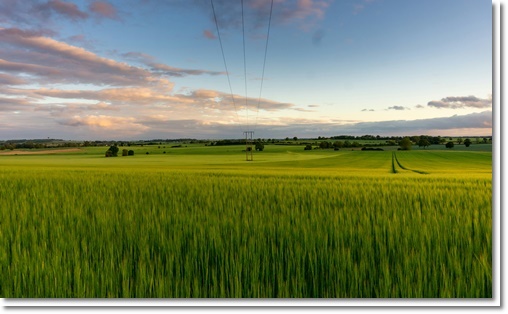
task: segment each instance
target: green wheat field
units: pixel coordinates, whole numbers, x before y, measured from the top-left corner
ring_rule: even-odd
[[[254,161],[247,163],[241,146],[212,147],[189,145],[180,148],[134,147],[135,156],[104,158],[105,147],[88,147],[65,152],[28,155],[0,155],[0,296],[4,298],[492,298],[492,151],[439,149],[396,151],[303,150],[303,146],[267,145],[264,151],[254,153]]]

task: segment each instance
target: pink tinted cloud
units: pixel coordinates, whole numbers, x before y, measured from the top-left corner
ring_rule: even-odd
[[[246,104],[244,96],[237,95],[233,95],[233,97],[237,102],[233,104],[233,100],[230,94],[212,90],[198,89],[187,95],[175,95],[181,99],[185,100],[198,106],[216,107],[222,110],[245,110],[246,105],[249,110],[256,110],[258,109],[268,111],[275,111],[295,108],[294,104],[279,102],[273,100],[254,98],[247,98],[247,102]],[[244,101],[238,102],[239,99],[243,99]]]
[[[40,10],[51,10],[59,14],[72,20],[79,20],[79,19],[83,20],[88,18],[88,14],[80,10],[76,4],[63,1],[59,0],[51,0],[46,3],[39,6]]]
[[[138,122],[132,117],[123,117],[100,115],[91,115],[81,116],[77,115],[70,118],[59,121],[61,125],[71,126],[78,127],[82,126],[89,127],[93,129],[120,131],[124,134],[129,135],[138,134],[143,132],[149,129],[149,127]]]
[[[151,70],[158,73],[170,76],[181,77],[189,75],[201,75],[205,74],[212,75],[218,75],[225,74],[224,72],[210,71],[194,69],[185,69],[173,67],[165,64],[159,63],[150,63],[147,65],[151,66]]]
[[[357,15],[358,14],[364,10],[367,6],[376,1],[377,0],[358,0],[358,2],[353,4],[353,14]]]
[[[0,84],[5,85],[22,85],[27,83],[27,81],[25,79],[15,76],[3,73],[0,73]],[[0,59],[0,62],[4,61]]]
[[[104,1],[93,1],[89,6],[90,11],[91,11],[100,17],[112,19],[117,19],[118,15],[117,11],[115,7],[109,3]]]
[[[281,8],[279,13],[275,15],[282,23],[297,23],[303,29],[309,29],[319,20],[323,18],[330,4],[331,0],[298,0],[297,2],[285,0],[275,0]],[[256,0],[261,1],[263,0]]]
[[[7,43],[14,47],[0,50],[0,58],[9,57],[13,59],[23,58],[22,62],[2,60],[4,69],[38,75],[51,81],[60,80],[67,82],[75,82],[102,85],[146,85],[158,80],[150,71],[110,59],[104,58],[82,48],[78,47],[30,32],[14,28],[0,30],[0,43]]]
[[[272,15],[272,23],[279,24],[291,24],[295,25],[301,29],[307,30],[315,26],[316,23],[323,18],[332,0],[274,0]],[[218,0],[214,2],[218,21],[221,28],[237,28],[241,27],[241,6],[236,2],[233,6],[230,0]],[[271,6],[271,0],[250,0],[245,2],[245,13],[247,16],[247,20],[253,22],[256,28],[265,28],[268,22]]]
[[[14,73],[34,74],[42,76],[61,76],[62,72],[52,67],[40,65],[14,62],[10,62],[2,59],[0,59],[0,70],[9,71],[16,72]]]
[[[30,90],[24,89],[24,93],[33,97],[48,97],[66,99],[74,99],[91,100],[125,106],[143,106],[145,110],[158,108],[158,106],[169,106],[175,110],[180,109],[188,113],[205,108],[216,109],[223,111],[245,110],[245,102],[234,104],[230,94],[212,90],[207,90],[201,89],[195,90],[188,94],[171,94],[148,87],[124,87],[122,88],[109,88],[98,90],[66,90],[42,88]],[[253,110],[276,111],[288,109],[293,109],[295,105],[288,103],[284,103],[266,99],[248,98],[247,103],[249,110]],[[238,95],[234,95],[235,100],[243,98]]]
[[[219,75],[226,74],[225,72],[211,71],[195,69],[186,69],[174,67],[158,62],[156,58],[152,56],[145,53],[135,52],[129,52],[121,55],[126,59],[134,61],[139,62],[149,67],[152,72],[158,74],[177,77],[181,77],[189,75]]]
[[[137,105],[145,105],[169,102],[183,102],[180,98],[163,93],[147,87],[125,87],[123,88],[110,88],[99,90],[64,90],[43,88],[36,90],[31,90],[30,92],[38,96],[71,99],[79,99],[94,100],[115,103],[121,103]],[[188,103],[191,101],[185,101]]]
[[[203,33],[204,37],[208,39],[212,39],[213,40],[217,38],[214,33],[209,30],[204,30]]]

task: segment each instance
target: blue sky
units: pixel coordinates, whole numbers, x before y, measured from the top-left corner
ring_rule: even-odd
[[[98,1],[44,0],[30,1],[0,0],[0,138],[131,139],[192,137],[197,138],[240,138],[244,130],[255,130],[255,137],[308,137],[346,134],[359,135],[490,135],[492,131],[492,2],[479,0],[415,1],[375,0],[274,0],[263,87],[260,89],[271,0],[244,0],[247,92],[245,86],[241,8],[241,0],[214,0],[214,4],[235,102],[232,101],[210,0],[148,0]]]

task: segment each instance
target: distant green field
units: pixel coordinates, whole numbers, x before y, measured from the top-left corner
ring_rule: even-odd
[[[242,146],[206,147],[200,144],[177,148],[160,146],[124,147],[135,150],[134,156],[104,158],[107,147],[93,147],[55,154],[27,155],[0,155],[0,296],[7,298],[74,297],[209,298],[492,298],[492,151],[416,149],[412,151],[304,150],[300,145],[267,145],[264,152],[254,152],[254,161],[246,162]]]

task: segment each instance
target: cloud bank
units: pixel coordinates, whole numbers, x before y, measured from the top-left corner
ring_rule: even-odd
[[[313,118],[312,111],[323,104],[295,104],[274,99],[248,98],[210,89],[205,86],[183,87],[177,91],[174,84],[177,79],[204,76],[221,76],[226,73],[204,69],[183,68],[165,63],[142,51],[114,51],[115,59],[104,57],[94,50],[81,47],[87,41],[84,35],[66,34],[67,39],[60,38],[54,23],[61,21],[81,24],[85,22],[110,20],[126,22],[126,15],[108,1],[35,0],[31,1],[1,0],[0,6],[0,38],[0,135],[5,138],[52,136],[62,138],[157,138],[164,137],[229,138],[242,136],[243,111],[248,108],[253,115],[259,107],[262,112],[257,135],[261,137],[280,137],[293,136],[304,137],[346,134],[358,135],[369,134],[390,135],[444,133],[459,130],[477,129],[487,133],[492,131],[492,119],[490,111],[460,116],[408,121],[401,120],[374,122],[342,121],[331,118]],[[319,45],[326,32],[318,27],[333,0],[274,0],[277,9],[273,13],[272,24],[287,25],[310,32],[314,44]],[[472,96],[452,96],[428,102],[426,108],[471,109],[489,109],[492,105],[491,99],[483,99]],[[245,0],[248,30],[263,31],[268,17],[270,0]],[[221,29],[240,27],[239,5],[232,5],[230,0],[215,0]],[[199,0],[189,1],[178,0],[166,2],[147,0],[139,2],[171,7],[177,4],[205,12],[211,19],[209,2]],[[212,24],[199,26],[208,29],[196,34],[200,41],[217,39]],[[371,0],[356,1],[358,13],[365,9]],[[411,110],[403,106],[392,106],[385,110]],[[307,118],[293,118],[295,112],[303,112]],[[368,103],[362,111],[373,111]]]

